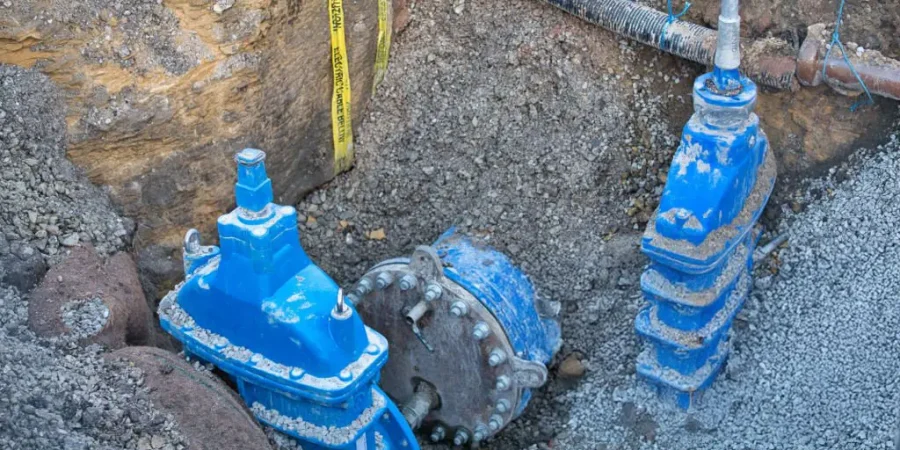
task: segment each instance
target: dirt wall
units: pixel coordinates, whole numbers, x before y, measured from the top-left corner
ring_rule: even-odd
[[[0,1],[0,62],[39,69],[62,87],[67,98],[68,157],[86,172],[92,182],[105,187],[122,212],[136,221],[135,247],[140,251],[159,244],[165,249],[151,253],[165,255],[178,246],[187,227],[198,227],[209,238],[217,216],[231,206],[234,171],[231,155],[245,146],[256,146],[268,151],[268,165],[279,203],[295,203],[304,192],[334,177],[330,113],[331,91],[330,51],[327,3],[292,0],[91,0],[72,2],[65,0]],[[354,117],[358,118],[370,96],[377,35],[377,1],[347,0],[344,5]]]

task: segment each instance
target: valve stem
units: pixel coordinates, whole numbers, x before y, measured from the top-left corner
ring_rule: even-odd
[[[721,10],[718,20],[718,33],[713,80],[716,90],[723,95],[734,95],[740,92],[741,86],[739,69],[741,56],[740,47],[740,29],[739,0],[721,0]]]

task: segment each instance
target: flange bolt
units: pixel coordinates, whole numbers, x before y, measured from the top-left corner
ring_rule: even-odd
[[[494,432],[498,431],[501,427],[503,423],[503,418],[497,414],[493,414],[490,419],[488,425],[491,431]]]
[[[510,381],[509,377],[505,375],[502,375],[497,378],[495,386],[498,391],[506,391],[510,386]]]
[[[360,296],[364,296],[373,290],[373,285],[371,279],[367,278],[362,278],[358,283],[355,289],[355,293],[356,293]]]
[[[506,352],[499,348],[495,348],[490,351],[490,353],[488,358],[488,362],[491,367],[495,367],[501,364],[506,361],[507,357]]]
[[[443,290],[439,284],[433,283],[429,283],[426,288],[425,299],[430,302],[438,299],[443,295]]]
[[[376,279],[376,288],[379,290],[383,290],[389,286],[393,283],[394,279],[391,273],[387,272],[381,272]]]
[[[484,322],[479,322],[474,326],[473,333],[473,337],[478,340],[482,340],[486,338],[491,334],[490,329],[488,325]]]
[[[460,446],[468,442],[469,438],[469,433],[464,429],[458,429],[455,434],[453,440],[454,445]]]
[[[400,278],[399,284],[401,291],[405,291],[409,290],[413,288],[417,285],[417,279],[415,275],[411,274],[407,274]]]
[[[465,303],[461,301],[456,301],[451,306],[450,312],[453,316],[457,317],[461,317],[465,316],[468,312],[468,307]]]
[[[506,399],[501,399],[496,403],[496,408],[497,412],[502,413],[500,414],[507,413],[510,409],[510,404],[508,400]]]
[[[476,429],[473,436],[473,441],[475,442],[479,442],[484,440],[487,436],[489,432],[488,431],[483,425],[479,425]]]
[[[443,440],[446,436],[446,430],[443,426],[439,425],[433,429],[429,439],[433,442],[439,442]]]

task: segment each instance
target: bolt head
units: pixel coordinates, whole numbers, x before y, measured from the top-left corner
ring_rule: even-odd
[[[401,279],[399,283],[400,289],[403,291],[409,290],[413,288],[417,285],[417,279],[414,275],[410,274],[405,274]]]
[[[488,360],[488,362],[491,367],[495,367],[503,363],[506,359],[506,353],[500,349],[496,348],[491,351]]]
[[[499,430],[502,425],[503,421],[502,417],[498,415],[493,415],[490,419],[488,425],[491,431],[495,432]]]
[[[475,325],[473,332],[473,337],[478,340],[482,340],[486,338],[490,335],[490,329],[488,325],[484,322],[480,322]]]
[[[444,439],[444,438],[446,434],[446,430],[442,426],[438,425],[439,426],[435,427],[430,436],[431,441],[434,442],[438,442]]]
[[[457,317],[461,317],[465,316],[468,312],[468,306],[464,302],[458,301],[453,303],[451,307],[450,312],[453,316]]]
[[[454,445],[459,446],[463,445],[468,441],[469,437],[468,432],[462,429],[456,431],[453,441]]]
[[[378,290],[382,290],[388,287],[393,281],[393,277],[390,273],[382,272],[377,276],[376,281],[376,287]]]
[[[371,280],[368,278],[364,278],[358,281],[355,291],[359,296],[363,296],[371,292],[373,286]]]
[[[505,375],[501,375],[501,376],[497,378],[495,386],[498,391],[506,391],[510,386],[510,382],[509,377]]]
[[[510,407],[508,400],[504,399],[500,399],[502,400],[499,400],[496,406],[496,410],[500,413],[505,413],[509,411]]]
[[[488,433],[488,432],[483,426],[479,426],[475,431],[473,437],[473,441],[478,442],[482,441],[483,440],[487,437]]]
[[[443,290],[439,284],[431,283],[426,287],[425,298],[428,301],[433,301],[441,297]]]

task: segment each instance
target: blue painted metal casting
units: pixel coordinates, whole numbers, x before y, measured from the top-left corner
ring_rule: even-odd
[[[299,241],[296,211],[292,207],[273,204],[272,187],[264,166],[265,153],[247,148],[237,155],[238,179],[236,186],[237,209],[218,218],[219,247],[200,245],[198,232],[191,230],[186,237],[184,259],[186,280],[163,299],[159,311],[162,327],[182,342],[186,353],[215,365],[235,380],[239,392],[259,420],[298,439],[305,449],[418,449],[412,431],[399,410],[377,385],[381,368],[387,362],[388,344],[383,336],[363,324],[352,304],[342,302],[337,284],[307,257]]]
[[[406,405],[414,395],[414,387],[423,382],[431,386],[440,398],[440,408],[423,412],[419,420],[434,442],[446,440],[458,445],[481,442],[521,414],[531,398],[531,390],[543,385],[547,378],[547,365],[560,347],[560,328],[555,318],[559,304],[539,298],[527,276],[504,255],[480,241],[460,234],[451,228],[431,246],[419,246],[410,258],[394,258],[376,265],[356,285],[353,294],[367,323],[387,336],[394,350],[404,357],[390,359],[385,367],[382,385],[391,397]]]
[[[776,175],[775,162],[765,134],[759,127],[759,119],[753,112],[757,95],[756,86],[748,78],[740,77],[740,89],[723,94],[716,81],[719,72],[702,75],[695,81],[693,91],[695,113],[684,128],[681,143],[674,157],[659,208],[649,223],[642,242],[642,249],[652,260],[641,279],[641,288],[648,305],[639,312],[634,326],[647,345],[636,361],[638,374],[658,387],[665,396],[673,396],[680,407],[688,408],[696,401],[701,390],[709,386],[727,358],[730,349],[729,332],[732,321],[747,297],[751,286],[752,257],[758,236],[755,225],[772,191]]]
[[[455,229],[449,229],[433,245],[444,264],[444,275],[470,292],[488,309],[501,324],[517,353],[524,355],[528,360],[547,365],[561,345],[561,331],[554,312],[542,316],[537,307],[538,302],[534,287],[528,277],[503,254],[490,247],[478,244],[468,237],[456,233]],[[558,306],[550,306],[545,309],[553,309]],[[525,407],[526,399],[521,406]]]

